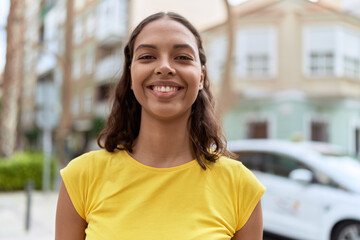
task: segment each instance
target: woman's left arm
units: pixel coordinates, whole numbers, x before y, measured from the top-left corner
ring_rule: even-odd
[[[261,203],[260,200],[246,223],[241,229],[237,231],[231,240],[245,240],[249,239],[254,240],[262,240],[263,238],[263,227],[262,212]]]

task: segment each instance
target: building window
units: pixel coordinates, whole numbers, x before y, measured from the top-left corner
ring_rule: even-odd
[[[84,94],[83,104],[84,102],[83,109],[84,113],[91,113],[92,107],[92,101],[93,97],[92,96],[92,92],[91,90],[87,90]]]
[[[94,32],[95,32],[96,25],[95,16],[93,11],[92,11],[88,13],[86,20],[86,34],[88,38],[92,37]]]
[[[109,82],[108,84],[104,84],[99,86],[97,89],[97,100],[98,102],[102,102],[107,101],[110,95],[110,93],[112,85]]]
[[[265,76],[269,75],[269,59],[267,55],[265,54],[249,54],[247,58],[247,70],[248,76],[256,76],[254,77],[261,76]]]
[[[88,50],[87,54],[86,52],[85,65],[85,73],[87,74],[91,74],[93,72],[94,54],[92,50]]]
[[[330,52],[326,52],[322,53],[318,52],[312,52],[310,55],[310,71],[311,75],[318,76],[326,76],[333,75],[334,73],[334,54]]]
[[[72,100],[72,113],[75,117],[76,116],[79,114],[80,110],[80,99],[78,95],[75,95]]]
[[[355,154],[356,156],[360,156],[360,129],[358,126],[355,130]]]
[[[247,123],[247,134],[246,138],[253,139],[264,139],[269,137],[268,134],[268,122],[266,121],[252,121]]]
[[[234,69],[237,75],[238,76],[243,78],[254,77],[271,78],[277,76],[277,56],[278,52],[277,28],[274,26],[268,26],[256,26],[249,28],[239,29],[236,34],[236,39],[235,60],[236,64]]]
[[[345,56],[344,59],[344,74],[346,77],[353,78],[358,78],[360,73],[359,69],[360,67],[359,63],[359,59],[353,57],[349,57]]]
[[[311,124],[311,141],[329,142],[328,126],[328,123],[324,121],[312,121]]]
[[[75,60],[73,61],[72,70],[72,76],[74,80],[76,80],[80,78],[81,74],[81,64],[79,60]]]
[[[83,35],[84,31],[83,23],[82,19],[77,19],[74,24],[73,36],[73,40],[75,44],[78,44],[82,42],[83,41],[84,33]]]

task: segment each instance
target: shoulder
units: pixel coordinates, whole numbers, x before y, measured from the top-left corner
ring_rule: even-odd
[[[246,168],[241,162],[224,156],[220,156],[218,160],[213,164],[210,167],[211,170],[216,171],[235,172],[233,173],[238,172]]]
[[[97,169],[97,168],[102,166],[103,167],[107,165],[114,157],[118,155],[121,151],[117,150],[113,152],[109,152],[105,150],[94,150],[96,151],[92,151],[85,153],[70,161],[66,167],[63,169],[81,169],[85,170],[90,168]]]
[[[217,175],[221,174],[222,176],[226,176],[232,180],[240,184],[240,186],[243,185],[249,185],[258,187],[263,188],[262,184],[260,183],[254,173],[241,163],[240,161],[236,160],[223,156],[221,156],[218,160],[211,168],[213,171],[217,172]]]

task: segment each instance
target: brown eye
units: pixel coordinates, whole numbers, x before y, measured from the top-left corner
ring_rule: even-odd
[[[156,58],[150,55],[145,55],[140,57],[137,59],[142,60],[147,60],[154,59]]]
[[[176,57],[176,59],[181,60],[192,61],[193,59],[192,58],[185,55],[181,55],[181,56]]]

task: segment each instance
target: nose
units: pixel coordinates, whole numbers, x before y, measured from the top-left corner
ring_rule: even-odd
[[[157,75],[161,75],[166,76],[171,75],[169,76],[175,75],[176,72],[174,68],[173,68],[168,60],[163,60],[161,61],[160,61],[158,66],[155,69],[155,74]]]

